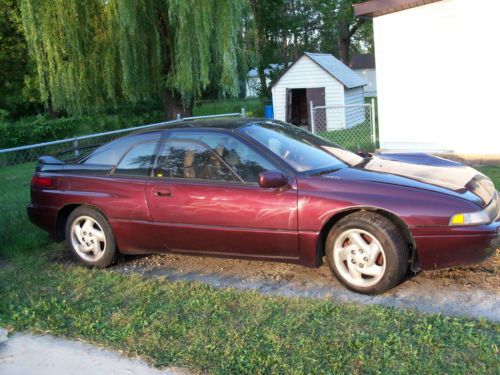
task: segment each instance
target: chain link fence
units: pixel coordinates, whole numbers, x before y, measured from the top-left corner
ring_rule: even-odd
[[[39,236],[39,232],[29,222],[26,212],[26,206],[30,200],[30,185],[32,176],[40,156],[51,155],[66,161],[71,161],[116,138],[129,134],[140,129],[151,128],[176,122],[180,120],[170,121],[101,133],[44,143],[0,150],[0,238],[5,246],[12,243],[19,243],[23,239],[33,242],[33,236]],[[233,113],[185,118],[181,120],[236,116],[245,116],[245,111],[241,113]]]
[[[373,104],[359,104],[361,105],[327,106],[319,106],[315,107],[311,106],[311,128],[313,133],[324,138],[353,151],[365,151],[369,152],[374,151],[376,147],[376,134]]]

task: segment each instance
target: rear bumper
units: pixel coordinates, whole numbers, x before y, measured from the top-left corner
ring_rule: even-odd
[[[31,204],[27,206],[27,213],[30,220],[33,224],[48,232],[52,238],[57,240],[57,215],[58,211],[57,208],[52,207],[33,205]]]
[[[500,247],[500,218],[498,220],[488,225],[461,227],[415,227],[410,229],[415,240],[418,254],[418,267],[423,270],[429,270],[477,263],[485,259],[494,254],[496,249]]]

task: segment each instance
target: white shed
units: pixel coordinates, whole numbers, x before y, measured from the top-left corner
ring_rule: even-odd
[[[312,101],[314,107],[321,106],[327,106],[326,113],[326,130],[349,128],[364,122],[364,112],[351,107],[344,108],[345,105],[364,104],[364,98],[363,87],[367,82],[344,64],[330,54],[314,53],[306,52],[284,72],[272,88],[272,96],[274,115],[276,119],[288,122],[310,130],[309,106]]]
[[[377,82],[379,137],[380,149],[451,153],[465,155],[490,155],[500,156],[500,130],[499,101],[500,73],[497,65],[500,61],[498,19],[500,0],[373,0],[355,5],[355,15],[373,18]],[[487,67],[484,62],[492,62]]]

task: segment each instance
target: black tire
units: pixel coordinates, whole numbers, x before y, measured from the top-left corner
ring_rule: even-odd
[[[73,210],[67,219],[65,231],[67,244],[72,254],[76,259],[89,267],[104,268],[112,264],[117,253],[115,239],[110,226],[105,216],[97,210],[88,206],[80,206]],[[92,231],[85,232],[87,236],[92,236],[92,233],[97,233],[100,238],[104,238],[104,241],[99,241],[95,235],[92,237],[85,237],[89,241],[87,244],[93,246],[96,250],[99,247],[98,251],[92,251],[85,253],[76,249],[74,245],[79,243],[83,237],[78,238],[72,231],[74,224],[80,226],[77,222],[85,219],[83,218],[91,218],[90,222],[92,225]],[[93,257],[96,259],[91,259],[94,253],[99,254]],[[82,234],[85,230],[81,227]],[[81,245],[84,246],[83,242]]]
[[[385,292],[400,283],[407,271],[409,258],[409,251],[403,239],[396,226],[388,219],[376,213],[367,211],[360,211],[348,215],[335,224],[330,231],[326,240],[325,253],[331,271],[346,288],[359,293],[368,294],[377,294]],[[355,250],[356,244],[351,245],[351,241],[348,236],[345,243],[341,242],[351,233],[355,234],[361,232],[362,238],[371,241],[376,238],[375,245],[381,245],[382,251],[371,264],[377,266],[381,270],[378,276],[369,276],[362,274],[363,269],[358,267],[369,267],[369,263],[363,263],[368,257],[358,260],[363,256],[361,247]],[[356,270],[360,271],[363,280],[355,279],[352,283],[348,278],[351,274],[344,272],[354,266]],[[334,252],[335,245],[352,250],[338,250]],[[347,254],[348,259],[343,259],[346,255],[339,255],[342,251]],[[369,268],[364,268],[365,272]],[[368,285],[358,285],[364,283]]]

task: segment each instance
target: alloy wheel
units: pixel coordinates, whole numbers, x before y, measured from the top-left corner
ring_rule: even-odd
[[[76,252],[82,259],[93,262],[99,260],[104,255],[106,248],[106,236],[100,224],[94,219],[88,216],[78,216],[73,222],[71,228],[71,240],[73,247]]]
[[[357,287],[369,287],[378,283],[384,275],[386,267],[386,262],[384,250],[379,241],[373,235],[366,231],[361,229],[348,229],[340,234],[335,241],[333,251],[333,259],[337,269],[341,276],[349,283]]]

